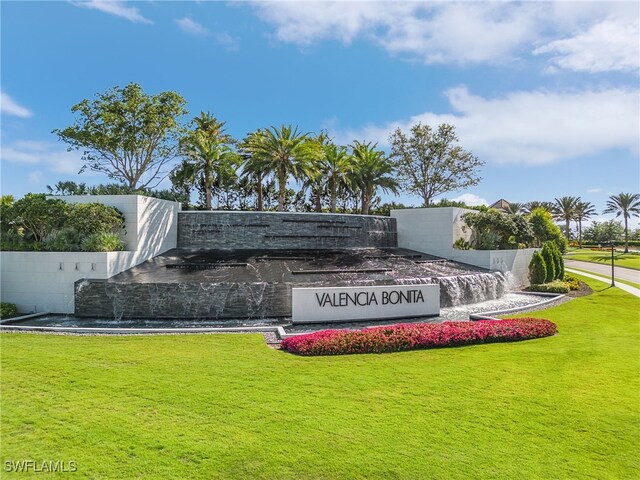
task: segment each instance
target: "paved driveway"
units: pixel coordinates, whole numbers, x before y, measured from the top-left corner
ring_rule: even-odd
[[[568,268],[573,268],[588,271],[600,276],[611,277],[611,264],[599,264],[574,260],[565,259],[565,266]],[[615,266],[615,278],[618,279],[634,282],[640,284],[640,271],[621,267]]]

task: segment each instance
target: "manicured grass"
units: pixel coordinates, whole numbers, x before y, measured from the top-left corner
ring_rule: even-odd
[[[611,264],[611,252],[606,250],[600,251],[595,251],[587,249],[576,249],[563,257],[568,260],[575,260],[595,263],[606,264]],[[615,264],[622,267],[640,270],[640,254],[633,254],[615,253],[614,258]]]
[[[2,334],[2,461],[25,459],[76,460],[79,469],[72,478],[262,478],[266,479],[423,478],[448,479],[493,478],[566,478],[631,479],[640,476],[638,452],[640,437],[640,344],[639,299],[595,281],[587,280],[596,293],[535,314],[558,323],[558,336],[520,342],[385,354],[326,357],[300,357],[267,348],[260,335],[190,335],[139,337],[90,337],[14,334]]]

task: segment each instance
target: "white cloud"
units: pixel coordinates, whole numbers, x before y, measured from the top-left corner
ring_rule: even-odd
[[[454,201],[463,202],[470,206],[489,205],[489,202],[485,199],[477,195],[469,193],[466,193],[452,199]]]
[[[327,40],[333,40],[348,43],[362,39],[378,45],[390,53],[429,64],[498,64],[512,61],[522,55],[556,53],[550,62],[557,66],[585,71],[622,70],[637,68],[638,56],[638,6],[633,2],[378,2],[373,1],[327,2],[304,1],[290,2],[268,2],[256,1],[251,3],[258,17],[273,27],[275,38],[279,41],[305,47]]]
[[[331,38],[348,44],[359,37],[367,38],[392,53],[409,55],[427,63],[472,63],[502,61],[517,49],[533,39],[537,27],[534,20],[540,7],[534,4],[518,5],[506,3],[470,3],[386,2],[253,2],[259,18],[275,27],[275,36],[279,41],[306,46]]]
[[[419,122],[435,126],[441,123],[449,123],[456,126],[461,145],[482,159],[497,163],[510,163],[530,165],[548,164],[570,158],[594,154],[615,148],[627,149],[633,152],[640,151],[638,133],[640,126],[640,120],[637,113],[640,108],[638,91],[620,89],[576,91],[572,92],[529,91],[515,92],[496,98],[485,98],[470,94],[466,87],[462,86],[446,91],[453,113],[449,114],[423,113],[404,120],[389,123],[383,126],[371,125],[335,136],[342,144],[357,139],[373,140],[383,147],[387,146],[390,133],[398,127],[407,132],[411,126]]]
[[[67,151],[59,145],[54,143],[33,141],[17,141],[10,144],[3,144],[0,150],[0,160],[20,164],[35,165],[46,167],[50,172],[65,174],[77,174],[83,164],[80,153]]]
[[[558,67],[573,70],[593,73],[611,71],[633,71],[640,68],[640,27],[637,18],[609,18],[594,25],[586,31],[569,38],[553,41],[533,51],[533,55],[552,54],[551,62]]]
[[[603,191],[603,189],[601,188],[591,188],[587,190],[587,193],[599,193]]]
[[[230,51],[235,51],[239,49],[239,43],[238,39],[228,34],[228,33],[223,32],[221,33],[217,33],[214,37],[217,43],[226,47]]]
[[[211,36],[211,32],[204,26],[188,17],[185,17],[175,20],[181,30],[187,34],[199,37],[206,37]]]
[[[0,90],[0,112],[5,115],[16,116],[22,118],[26,118],[32,116],[32,112],[25,107],[19,104],[10,96],[4,92]]]
[[[89,0],[87,1],[77,1],[71,2],[73,5],[84,8],[93,9],[124,18],[132,22],[137,23],[153,24],[153,22],[140,14],[138,8],[131,6],[127,6],[124,1],[114,0]]]

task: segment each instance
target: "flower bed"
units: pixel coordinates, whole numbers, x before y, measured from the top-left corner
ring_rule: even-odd
[[[551,336],[557,333],[557,326],[548,320],[533,318],[521,318],[521,319],[487,320],[472,322],[453,322],[417,324],[401,324],[357,330],[324,330],[310,334],[293,336],[282,341],[281,348],[289,352],[305,356],[392,352],[419,349],[448,347],[475,344],[516,341]]]

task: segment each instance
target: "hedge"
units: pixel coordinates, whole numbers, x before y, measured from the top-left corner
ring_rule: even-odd
[[[5,318],[9,317],[16,316],[18,312],[15,304],[6,302],[0,302],[0,318]]]
[[[401,324],[357,330],[325,330],[303,335],[298,335],[284,339],[281,344],[281,349],[295,354],[307,356],[394,352],[417,349],[438,348],[475,344],[516,341],[551,336],[557,333],[557,326],[548,320],[533,318],[516,319],[434,323]]]

